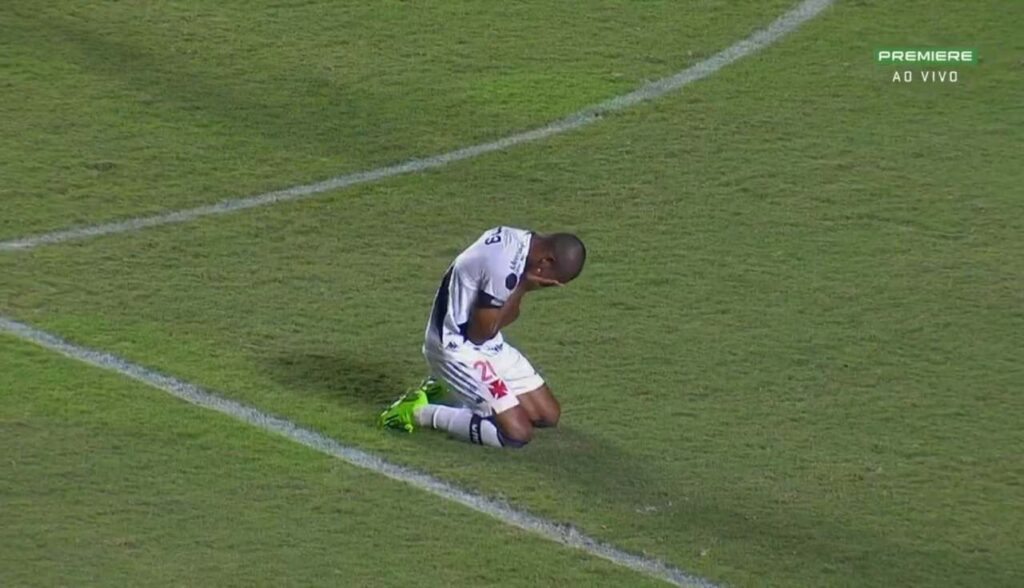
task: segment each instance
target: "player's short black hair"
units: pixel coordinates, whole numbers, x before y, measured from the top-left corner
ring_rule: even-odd
[[[568,233],[555,233],[548,236],[548,242],[560,283],[566,283],[577,277],[582,271],[586,258],[586,249],[583,243],[576,235]]]

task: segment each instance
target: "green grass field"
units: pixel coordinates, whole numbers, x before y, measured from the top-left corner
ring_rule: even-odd
[[[1020,586],[1024,578],[1024,173],[1018,153],[1024,143],[1024,3],[840,0],[821,16],[774,45],[666,98],[617,114],[585,129],[435,170],[322,195],[311,200],[21,252],[0,252],[0,313],[205,387],[366,450],[724,584],[735,586]],[[0,239],[240,197],[444,151],[530,128],[686,67],[741,39],[791,6],[793,1],[593,2],[586,9],[545,2],[68,2],[13,1],[0,21]],[[174,399],[157,391],[0,334],[0,585],[657,585],[655,581]],[[509,335],[543,371],[564,406],[563,424],[520,451],[488,451],[427,432],[399,437],[372,427],[379,408],[425,374],[419,348],[434,288],[454,254],[496,223],[579,232],[591,251],[586,272],[568,288],[531,297]],[[976,47],[981,63],[962,67],[957,84],[892,84],[892,68],[874,64],[873,49],[899,46]]]

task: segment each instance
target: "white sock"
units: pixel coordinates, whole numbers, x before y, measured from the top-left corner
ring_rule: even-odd
[[[491,417],[484,418],[477,415],[467,408],[459,408],[430,404],[414,411],[414,417],[418,425],[448,432],[459,439],[473,443],[493,447],[516,446],[505,442]]]

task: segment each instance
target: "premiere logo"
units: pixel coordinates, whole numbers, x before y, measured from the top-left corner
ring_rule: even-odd
[[[890,77],[891,83],[911,83],[915,82],[932,83],[957,83],[960,79],[960,67],[966,65],[975,65],[977,61],[977,51],[973,49],[911,48],[899,48],[895,49],[879,49],[875,51],[875,60],[877,64],[897,66]]]

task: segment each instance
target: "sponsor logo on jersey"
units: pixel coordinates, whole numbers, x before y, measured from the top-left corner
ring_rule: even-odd
[[[521,264],[522,259],[525,254],[526,242],[525,240],[520,240],[515,253],[512,258],[510,264],[509,268],[513,273],[517,272]]]

